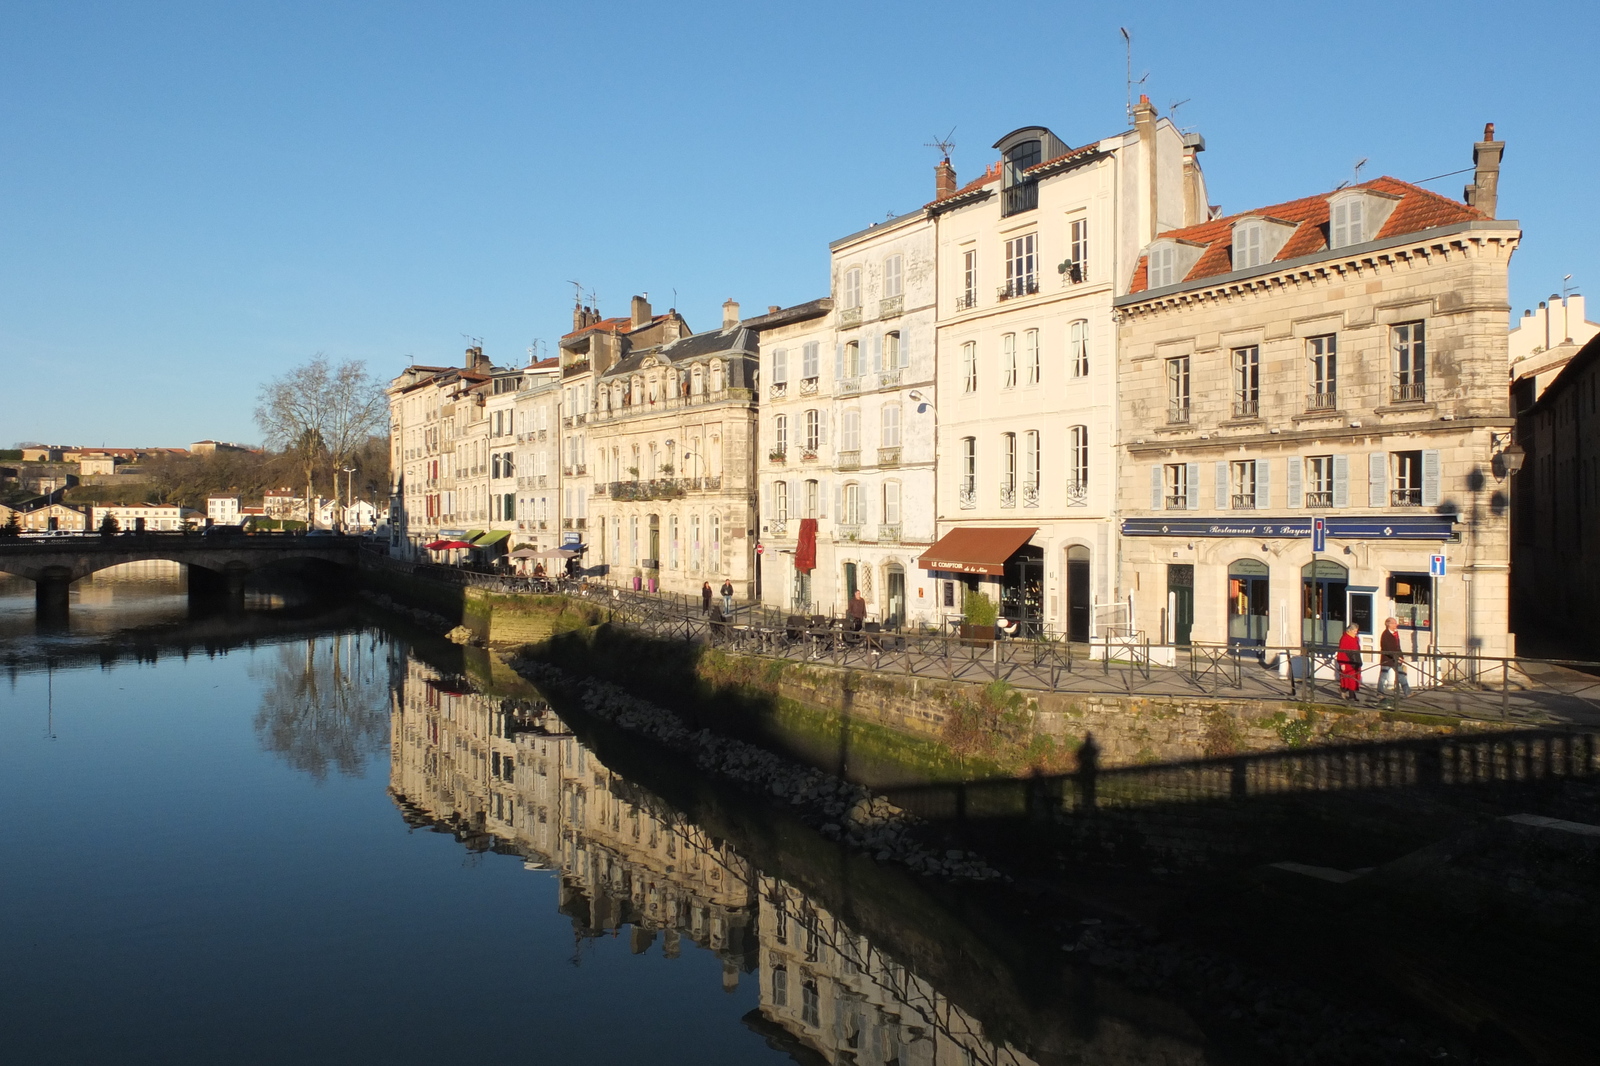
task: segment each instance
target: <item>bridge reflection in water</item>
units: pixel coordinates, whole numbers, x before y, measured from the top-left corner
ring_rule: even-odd
[[[724,987],[732,990],[747,973],[759,980],[760,1004],[745,1023],[800,1062],[933,1064],[956,1063],[1033,1064],[1036,1060],[1010,1042],[990,1038],[979,1019],[879,943],[843,921],[794,882],[758,869],[730,845],[608,767],[543,702],[481,696],[412,658],[392,693],[391,795],[410,825],[451,833],[471,852],[519,856],[529,870],[550,870],[559,880],[560,907],[572,920],[580,960],[587,940],[627,932],[633,951],[643,953],[660,940],[665,956],[676,957],[686,941],[722,960]],[[1114,1017],[1105,1017],[1078,1047],[1092,1058],[1114,1044],[1127,1062],[1202,1063],[1202,1044],[1161,1028],[1147,1034]]]

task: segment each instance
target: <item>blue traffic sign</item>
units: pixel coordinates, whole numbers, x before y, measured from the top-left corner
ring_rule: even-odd
[[[1437,578],[1446,576],[1446,558],[1444,554],[1433,554],[1430,558],[1430,576]]]
[[[1326,522],[1324,518],[1318,517],[1313,520],[1312,535],[1312,552],[1321,552],[1326,550]]]

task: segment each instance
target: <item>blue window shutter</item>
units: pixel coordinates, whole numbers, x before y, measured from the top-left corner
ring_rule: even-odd
[[[1218,461],[1214,464],[1215,470],[1215,505],[1218,510],[1228,509],[1230,503],[1229,494],[1229,463],[1225,461]]]
[[[1287,506],[1291,508],[1300,508],[1304,506],[1303,493],[1303,459],[1299,456],[1289,456],[1287,460]]]
[[[1163,466],[1156,465],[1151,468],[1151,509],[1158,511],[1163,509],[1164,486],[1163,481]]]
[[[1266,510],[1270,508],[1270,475],[1271,463],[1266,460],[1256,460],[1255,465],[1256,482],[1255,487],[1255,505],[1257,510]]]
[[[1186,509],[1195,511],[1199,506],[1199,485],[1200,463],[1186,463],[1187,492]]]
[[[1369,453],[1369,506],[1375,508],[1387,506],[1387,455],[1383,453]]]
[[[1422,454],[1422,506],[1436,506],[1440,503],[1441,475],[1440,453],[1436,450],[1424,450]]]
[[[1335,508],[1347,508],[1349,504],[1348,478],[1349,470],[1348,456],[1344,454],[1336,454],[1332,456],[1333,466],[1333,480],[1332,503]]]

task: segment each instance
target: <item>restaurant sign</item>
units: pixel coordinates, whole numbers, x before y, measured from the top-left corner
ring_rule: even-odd
[[[1217,518],[1127,518],[1121,523],[1124,536],[1246,538],[1280,538],[1311,539],[1314,516],[1293,518],[1266,517],[1249,519]],[[1452,540],[1456,514],[1425,514],[1374,516],[1348,516],[1324,515],[1327,538],[1335,540]]]

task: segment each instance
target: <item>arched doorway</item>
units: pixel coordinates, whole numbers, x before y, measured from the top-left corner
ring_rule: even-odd
[[[1087,642],[1090,638],[1092,609],[1091,562],[1091,552],[1086,546],[1076,545],[1068,548],[1066,553],[1067,605],[1067,630],[1069,639],[1076,642]]]
[[[1232,562],[1228,569],[1228,641],[1230,645],[1253,647],[1265,646],[1269,632],[1269,601],[1270,586],[1267,565],[1258,559],[1242,558]]]
[[[1303,642],[1308,645],[1321,646],[1336,646],[1346,624],[1347,607],[1348,571],[1345,567],[1330,560],[1318,560],[1302,567],[1303,589]]]
[[[891,564],[886,571],[886,611],[884,622],[887,628],[896,629],[904,624],[906,614],[905,591],[905,572],[898,564]]]

